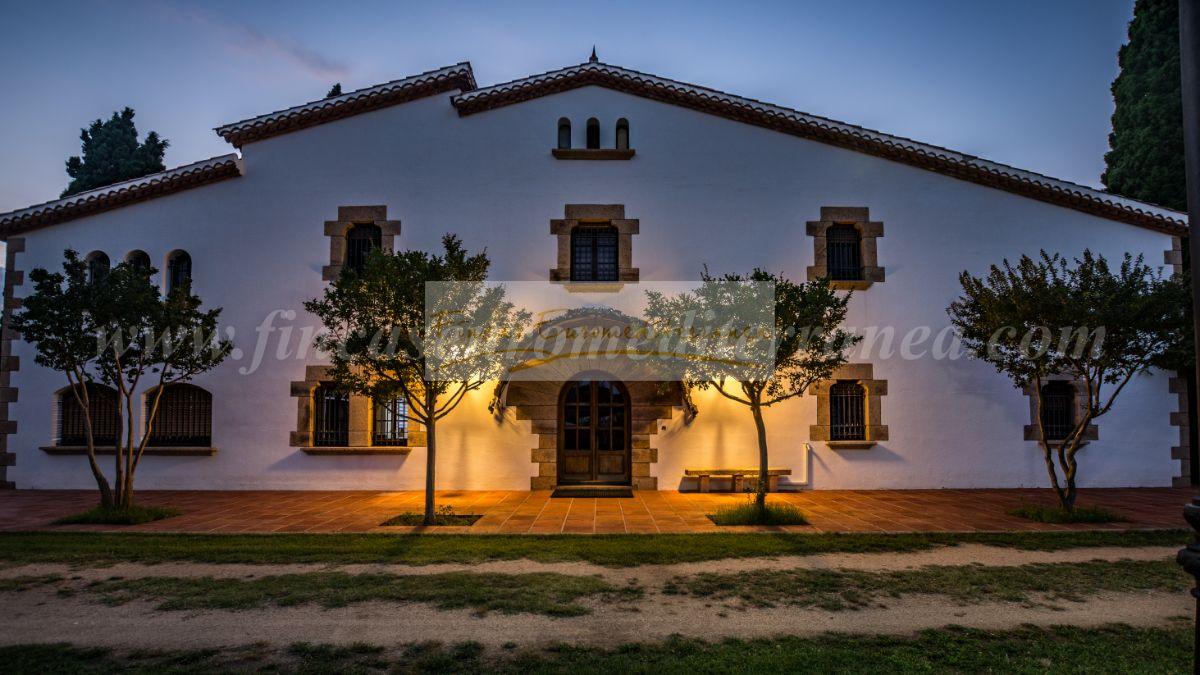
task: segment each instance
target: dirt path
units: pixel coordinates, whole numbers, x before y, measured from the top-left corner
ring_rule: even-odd
[[[32,564],[0,569],[0,578],[54,574],[91,580],[120,576],[126,578],[156,576],[205,576],[235,578],[334,570],[349,573],[435,574],[455,571],[509,573],[553,572],[570,575],[594,575],[620,585],[632,579],[645,586],[656,586],[673,577],[707,572],[732,573],[756,570],[839,569],[870,571],[902,570],[932,565],[963,565],[1012,566],[1036,563],[1065,563],[1098,560],[1154,560],[1173,559],[1178,549],[1174,547],[1123,548],[1119,547],[1076,548],[1059,551],[1031,551],[972,544],[908,553],[846,553],[770,558],[743,558],[664,565],[648,565],[626,568],[613,568],[582,562],[546,563],[527,560],[495,561],[476,564],[440,564],[416,566],[376,564],[337,565],[317,564],[256,565],[250,564],[168,563],[150,565],[126,563],[96,568],[78,568],[62,564]]]
[[[68,642],[78,645],[168,649],[213,648],[263,642],[282,647],[299,641],[345,644],[362,642],[385,645],[433,640],[448,643],[474,641],[495,648],[506,644],[539,645],[554,642],[601,646],[661,640],[675,634],[709,640],[819,634],[827,632],[903,634],[950,624],[997,630],[1028,624],[1094,626],[1106,624],[1159,625],[1190,613],[1193,604],[1187,593],[1104,596],[1080,603],[1066,602],[1054,607],[1009,604],[949,605],[941,598],[917,597],[890,602],[886,608],[836,612],[790,607],[736,611],[697,599],[650,595],[635,611],[619,606],[592,604],[593,614],[574,618],[491,614],[480,617],[468,611],[441,611],[423,605],[372,603],[327,610],[311,606],[232,612],[162,612],[145,602],[110,607],[70,598],[56,598],[51,590],[40,590],[11,595],[0,632],[0,644]]]
[[[932,565],[983,565],[996,566],[1100,560],[1161,560],[1173,557],[1175,548],[1088,548],[1044,552],[969,545],[913,553],[831,554],[797,557],[739,559],[615,569],[584,563],[541,563],[525,560],[491,562],[475,565],[231,565],[172,563],[156,565],[126,564],[83,569],[51,564],[28,565],[0,570],[0,578],[59,573],[79,584],[112,577],[175,576],[247,577],[334,569],[351,573],[432,574],[453,571],[516,573],[541,572],[600,576],[619,586],[632,579],[647,590],[644,599],[629,603],[582,601],[593,613],[581,617],[559,618],[529,614],[477,614],[468,610],[438,610],[427,605],[374,602],[330,610],[314,605],[235,611],[158,611],[153,603],[142,601],[107,607],[85,593],[61,598],[51,586],[0,595],[6,609],[0,617],[0,644],[70,642],[79,645],[166,649],[213,648],[263,642],[282,647],[296,642],[339,643],[367,642],[385,646],[430,640],[449,643],[471,641],[498,648],[506,644],[537,645],[555,642],[602,646],[660,640],[674,634],[709,640],[819,634],[826,632],[901,634],[951,625],[991,629],[1015,628],[1023,624],[1095,626],[1104,624],[1159,625],[1194,611],[1191,598],[1185,593],[1105,594],[1079,602],[957,604],[941,596],[910,596],[864,610],[832,611],[783,605],[771,608],[738,608],[710,599],[661,594],[662,583],[673,577],[708,572],[799,569],[897,570]]]

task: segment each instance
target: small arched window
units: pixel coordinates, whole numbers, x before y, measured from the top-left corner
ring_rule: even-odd
[[[314,391],[313,445],[320,446],[346,447],[349,442],[349,396],[347,392],[339,390],[331,383],[321,383]]]
[[[188,288],[192,280],[192,261],[190,256],[186,251],[178,250],[169,254],[167,261],[167,289],[168,293],[178,288]]]
[[[572,281],[618,281],[619,266],[618,255],[618,232],[616,227],[605,225],[580,225],[571,230],[571,272],[570,277]]]
[[[838,381],[830,387],[829,399],[830,411],[830,440],[866,440],[865,392],[861,384],[854,381]]]
[[[382,236],[381,228],[377,225],[361,223],[353,225],[347,233],[346,242],[346,266],[358,273],[362,272],[369,254],[372,250],[381,248]]]
[[[1073,429],[1075,424],[1075,388],[1071,382],[1065,381],[1052,381],[1043,385],[1041,393],[1042,403],[1041,420],[1046,440],[1057,441],[1066,439]]]
[[[617,121],[616,128],[616,142],[615,147],[618,149],[629,149],[630,145],[629,136],[629,122],[624,118],[622,118]]]
[[[586,129],[586,149],[600,149],[600,127],[598,119],[593,117],[587,120]]]
[[[117,392],[111,388],[100,384],[92,383],[87,385],[87,409],[91,420],[93,441],[96,446],[115,446],[119,425]],[[84,408],[77,399],[74,391],[69,387],[58,393],[58,437],[55,442],[60,446],[85,446],[87,442],[87,419],[84,413]],[[83,398],[81,390],[79,399]]]
[[[558,124],[557,147],[560,149],[571,149],[571,124],[568,118],[563,117],[559,119]]]
[[[406,401],[401,394],[393,397],[378,398],[374,400],[372,444],[378,446],[403,446],[407,444],[407,415]]]
[[[125,262],[136,269],[146,271],[151,270],[151,261],[149,256],[145,251],[139,250],[133,250],[125,258]]]
[[[846,280],[862,280],[863,276],[861,249],[861,234],[856,226],[849,224],[838,224],[828,228],[826,232],[827,263],[829,279],[837,281]]]
[[[161,447],[210,447],[212,443],[212,398],[210,393],[194,385],[184,383],[168,384],[159,399],[157,412],[149,431],[148,446]],[[149,420],[154,401],[152,392],[146,399],[145,419]]]
[[[88,282],[94,284],[102,282],[108,275],[111,267],[109,258],[104,252],[96,251],[89,254],[86,259]]]

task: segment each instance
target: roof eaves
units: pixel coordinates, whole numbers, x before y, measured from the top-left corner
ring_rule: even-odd
[[[237,155],[232,153],[66,197],[0,215],[0,238],[89,215],[225,179],[242,175],[242,161]]]
[[[239,149],[244,144],[390,106],[450,91],[470,91],[477,88],[470,62],[460,63],[328,98],[228,124],[215,128],[216,133]]]

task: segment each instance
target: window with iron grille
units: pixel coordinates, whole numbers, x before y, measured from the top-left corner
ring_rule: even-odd
[[[317,446],[332,446],[343,447],[349,444],[349,393],[337,390],[332,384],[325,383],[318,386],[314,392],[313,444]]]
[[[865,392],[862,385],[853,381],[838,381],[831,386],[829,395],[830,415],[830,440],[866,440]]]
[[[149,256],[145,251],[139,250],[133,250],[125,257],[125,262],[138,270],[147,271],[151,269],[151,261]]]
[[[386,398],[381,398],[374,401],[372,444],[380,446],[403,446],[407,444],[407,412],[405,399],[401,396]]]
[[[192,262],[189,254],[184,251],[176,251],[169,256],[167,268],[167,290],[169,292],[177,288],[183,288],[190,285],[192,278]]]
[[[110,269],[110,259],[104,252],[92,252],[87,258],[87,270],[89,283],[94,284],[101,282],[108,276]]]
[[[159,399],[157,413],[151,426],[147,445],[154,447],[209,447],[212,443],[212,401],[210,393],[194,385],[180,383],[166,386]],[[150,410],[153,404],[153,395],[146,399],[146,419],[150,419]]]
[[[619,268],[618,259],[618,232],[615,227],[583,225],[575,227],[571,232],[571,281],[617,281]]]
[[[863,280],[863,274],[861,255],[861,232],[853,225],[841,224],[831,226],[826,230],[827,264],[829,279],[837,281],[844,280]]]
[[[1041,420],[1046,440],[1064,440],[1073,430],[1075,423],[1075,389],[1072,383],[1065,381],[1053,381],[1042,386],[1042,405]]]
[[[380,227],[372,224],[356,224],[347,232],[346,243],[346,266],[358,273],[362,272],[370,251],[381,248],[382,232]]]
[[[115,446],[119,426],[117,392],[109,387],[97,384],[91,384],[87,386],[88,400],[88,408],[91,418],[94,444],[98,446]],[[87,423],[83,408],[72,391],[68,389],[59,394],[59,418],[57,446],[83,446],[87,444]]]

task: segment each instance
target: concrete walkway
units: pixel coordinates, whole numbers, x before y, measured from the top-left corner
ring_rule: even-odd
[[[1126,518],[1128,522],[1099,525],[1047,525],[1009,516],[1007,510],[1024,503],[1054,503],[1050,490],[920,490],[820,491],[772,494],[770,499],[797,505],[809,519],[811,525],[761,529],[794,532],[942,532],[1185,528],[1180,510],[1198,491],[1191,488],[1082,489],[1079,504],[1106,508]],[[141,505],[170,505],[182,509],[182,516],[132,527],[53,526],[53,520],[95,506],[96,491],[15,491],[0,491],[0,530],[48,529],[201,532],[406,532],[415,528],[379,526],[397,513],[421,511],[424,493],[417,491],[141,491],[136,498]],[[438,505],[451,505],[457,513],[484,516],[470,528],[434,528],[440,532],[536,534],[565,533],[666,533],[736,531],[754,528],[718,528],[706,518],[716,507],[748,499],[745,495],[634,491],[634,498],[551,498],[548,491],[444,491],[437,493]]]

